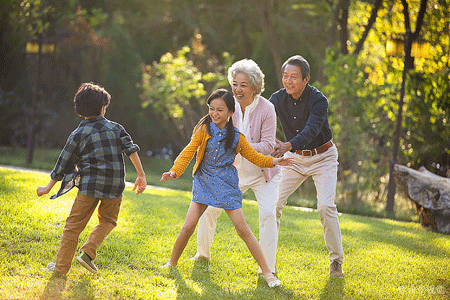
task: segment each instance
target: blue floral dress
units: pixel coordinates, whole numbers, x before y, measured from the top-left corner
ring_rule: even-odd
[[[232,147],[225,151],[225,147],[226,129],[219,129],[212,121],[210,124],[210,132],[211,136],[207,142],[204,156],[194,176],[193,185],[193,202],[200,203],[224,209],[235,209],[242,208],[242,193],[239,188],[239,182],[237,170],[233,164],[236,154],[235,149],[239,141],[240,133],[235,128],[235,136]]]

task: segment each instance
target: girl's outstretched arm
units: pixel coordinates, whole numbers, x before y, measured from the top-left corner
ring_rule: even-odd
[[[295,163],[293,158],[287,158],[282,157],[278,158],[274,158],[273,160],[273,164],[276,165],[286,166],[293,165]]]
[[[260,153],[253,149],[244,136],[241,133],[237,150],[241,153],[241,155],[252,163],[260,167],[273,167],[278,164],[284,166],[292,165],[295,163],[293,158],[275,158],[270,156],[266,156]]]
[[[161,182],[167,180],[171,179],[175,177],[175,172],[173,171],[167,171],[169,172],[164,172],[162,175],[161,179],[160,180]]]

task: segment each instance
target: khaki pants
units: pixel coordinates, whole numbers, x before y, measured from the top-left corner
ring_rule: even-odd
[[[308,157],[296,154],[288,151],[283,157],[293,157],[296,163],[292,166],[282,167],[278,201],[277,206],[277,224],[279,229],[282,210],[287,202],[287,198],[311,175],[316,188],[318,201],[317,208],[323,228],[325,241],[329,254],[330,263],[336,261],[342,265],[344,258],[338,214],[336,206],[334,202],[336,192],[338,155],[337,147],[334,145],[323,153]]]
[[[271,272],[275,272],[276,253],[278,238],[278,230],[276,222],[276,203],[278,196],[278,187],[280,179],[280,172],[268,182],[261,178],[255,182],[245,185],[239,185],[240,190],[244,193],[250,188],[255,194],[258,203],[259,217],[259,235],[260,245],[269,268]],[[205,211],[199,220],[198,226],[197,249],[196,258],[202,257],[211,260],[210,248],[211,248],[215,231],[217,220],[223,210],[215,207],[209,206]]]
[[[117,224],[118,214],[119,214],[122,197],[114,198],[97,199],[92,197],[85,196],[78,191],[70,213],[66,221],[56,259],[56,270],[65,275],[69,270],[78,245],[78,239],[80,234],[84,229],[89,221],[99,201],[98,214],[99,222],[89,236],[85,244],[80,248],[80,252],[84,252],[94,260],[96,257],[96,251],[102,242],[111,231]]]

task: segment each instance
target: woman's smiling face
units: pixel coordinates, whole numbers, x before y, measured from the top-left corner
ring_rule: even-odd
[[[232,85],[232,90],[235,98],[241,105],[246,106],[250,105],[253,101],[256,93],[254,90],[249,78],[249,75],[241,72],[237,72],[233,78]]]
[[[217,98],[212,100],[208,106],[209,108],[209,117],[210,115],[212,121],[218,128],[223,129],[227,126],[228,118],[232,116],[233,112],[228,109],[226,104],[224,100],[221,98]]]

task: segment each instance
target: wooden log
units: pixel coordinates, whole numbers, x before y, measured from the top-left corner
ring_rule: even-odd
[[[409,199],[415,203],[420,214],[420,221],[422,225],[430,228],[438,232],[446,234],[450,234],[450,178],[441,177],[430,172],[423,167],[416,170],[397,164],[394,167],[394,175],[397,184],[401,190]]]

